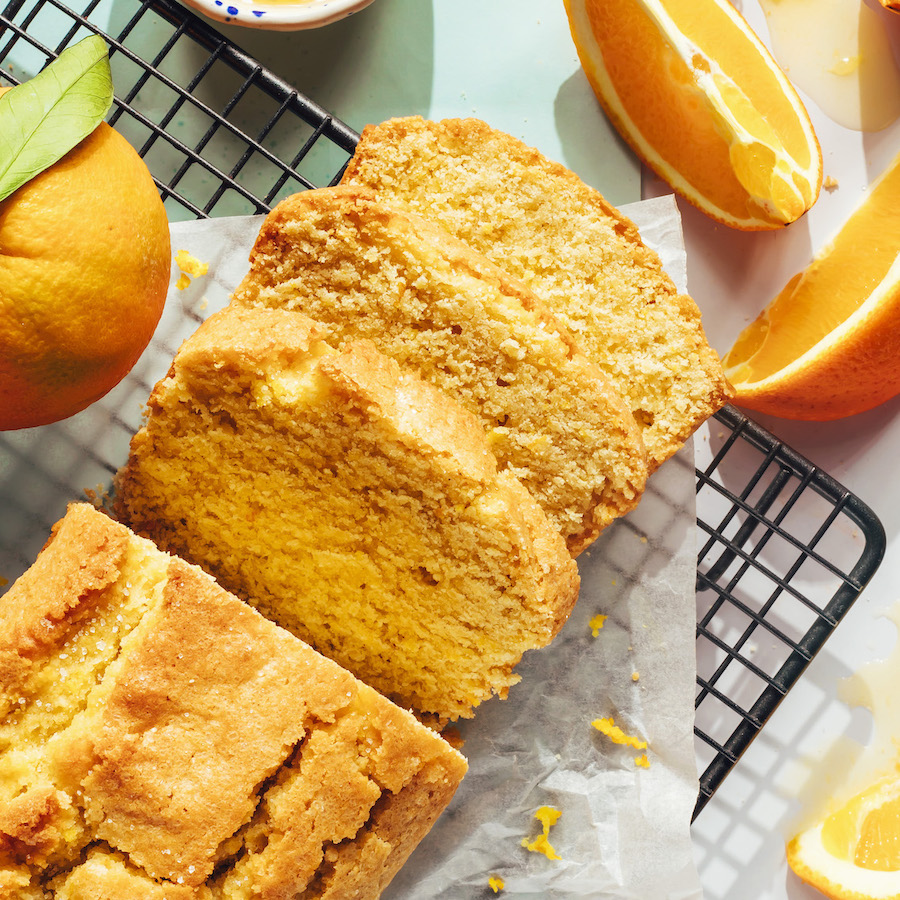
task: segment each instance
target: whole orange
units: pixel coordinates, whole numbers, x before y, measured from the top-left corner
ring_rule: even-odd
[[[171,263],[169,228],[163,203],[147,168],[131,145],[109,125],[103,123],[61,159],[0,202],[0,431],[48,424],[75,414],[108,392],[131,370],[152,337],[164,308]]]

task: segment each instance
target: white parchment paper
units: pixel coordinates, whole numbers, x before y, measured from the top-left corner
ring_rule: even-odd
[[[388,889],[385,900],[426,900],[491,897],[490,875],[504,881],[503,898],[699,898],[688,825],[698,790],[692,733],[695,686],[695,489],[692,446],[688,446],[653,475],[638,510],[608,529],[579,562],[583,590],[573,615],[551,647],[527,654],[518,670],[523,678],[504,701],[492,700],[478,709],[475,718],[460,725],[470,770],[451,805]],[[173,249],[186,249],[211,267],[184,291],[172,290],[161,337],[174,346],[196,327],[196,321],[223,305],[246,270],[248,254],[261,220],[250,217],[173,224]],[[685,265],[680,218],[671,197],[624,206],[623,211],[639,225],[643,239],[660,252],[669,275],[684,289]],[[550,841],[561,859],[556,862],[522,847],[522,838],[533,839],[541,830],[533,812],[544,804],[562,811],[550,831]],[[648,741],[649,769],[634,764],[639,751],[612,742],[591,726],[592,719],[611,716],[625,732]],[[588,622],[599,613],[609,616],[595,638]]]

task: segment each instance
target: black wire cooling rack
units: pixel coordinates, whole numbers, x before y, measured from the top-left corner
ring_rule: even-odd
[[[883,528],[870,509],[837,482],[730,406],[719,413],[697,440],[698,588],[696,743],[701,773],[697,815],[876,571],[886,547]],[[139,150],[155,178],[171,220],[265,212],[281,198],[302,189],[336,183],[354,148],[356,133],[264,67],[174,0],[146,0],[142,4],[92,0],[77,11],[54,0],[13,0],[0,10],[0,83],[16,84],[34,75],[67,46],[94,32],[107,38],[117,96],[109,120]]]

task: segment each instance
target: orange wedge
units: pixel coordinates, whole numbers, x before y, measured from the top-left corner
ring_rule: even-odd
[[[787,845],[788,864],[800,878],[834,900],[896,900],[900,895],[900,776],[893,774],[878,781],[854,797],[843,807],[797,836]]]
[[[832,241],[823,248],[804,271],[794,276],[763,312],[739,337],[722,362],[736,392],[735,404],[788,419],[831,420],[865,411],[900,393],[900,155],[871,187],[864,202],[856,209]]]
[[[817,200],[822,180],[822,154],[810,120],[797,93],[761,41],[727,0],[565,0],[572,35],[585,73],[610,120],[644,162],[688,200],[716,220],[742,230],[777,229],[799,218]]]

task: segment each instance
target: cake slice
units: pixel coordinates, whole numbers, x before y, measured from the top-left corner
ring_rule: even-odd
[[[374,190],[385,203],[406,208],[434,221],[525,283],[568,328],[587,357],[599,365],[626,400],[642,430],[651,472],[673,454],[702,422],[726,402],[732,391],[723,375],[720,360],[707,343],[696,304],[678,291],[662,268],[658,256],[642,243],[636,226],[575,175],[514,138],[473,119],[432,122],[413,116],[366,127],[341,183]]]
[[[636,506],[646,479],[646,453],[631,411],[601,372],[580,353],[571,337],[526,287],[472,249],[421,217],[385,206],[369,192],[353,188],[328,188],[299,193],[279,203],[266,218],[251,254],[251,269],[233,296],[233,302],[256,307],[282,308],[303,312],[322,325],[331,344],[368,338],[381,350],[445,391],[480,419],[499,464],[520,478],[575,555],[589,545],[610,522]]]
[[[521,484],[509,472],[499,472],[478,421],[444,394],[364,342],[348,343],[339,353],[326,342],[320,327],[300,313],[230,306],[207,320],[181,348],[170,371],[151,394],[146,424],[134,437],[128,462],[117,479],[117,511],[135,530],[211,572],[227,588],[398,703],[443,721],[471,715],[474,707],[494,693],[503,695],[517,679],[512,670],[525,650],[547,645],[569,615],[578,591],[578,573],[562,539]]]
[[[31,568],[4,595],[0,628],[0,896],[17,900],[133,898],[176,900],[315,896],[377,898],[450,800],[465,771],[465,760],[432,730],[224,590],[199,569],[166,554],[87,504],[72,504]]]

